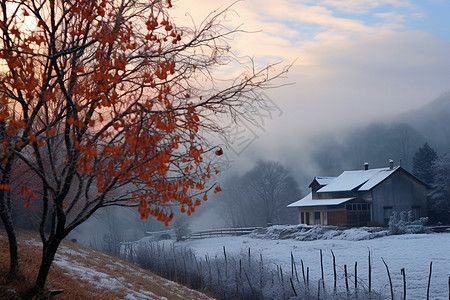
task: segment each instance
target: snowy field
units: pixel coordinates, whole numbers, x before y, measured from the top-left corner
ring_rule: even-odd
[[[252,253],[258,255],[262,254],[263,260],[274,267],[281,266],[286,273],[291,271],[291,251],[294,257],[300,277],[301,279],[301,270],[300,259],[310,270],[310,280],[316,287],[318,281],[321,277],[320,262],[320,250],[323,251],[324,274],[325,284],[329,290],[333,288],[333,269],[331,249],[336,257],[338,288],[345,288],[344,265],[347,265],[348,271],[352,276],[348,285],[353,286],[354,263],[357,261],[359,288],[368,284],[368,254],[370,249],[372,265],[372,290],[380,292],[390,298],[389,279],[382,258],[387,262],[393,282],[395,299],[403,299],[403,279],[400,269],[405,268],[407,287],[407,299],[426,299],[430,262],[433,262],[430,295],[430,299],[448,299],[449,295],[450,259],[450,233],[414,234],[405,235],[387,236],[366,240],[360,240],[360,234],[356,230],[354,235],[350,234],[321,240],[305,241],[290,239],[281,240],[256,238],[248,236],[212,238],[179,242],[175,246],[190,248],[200,257],[223,256],[223,247],[225,247],[227,254],[247,252],[249,247]]]

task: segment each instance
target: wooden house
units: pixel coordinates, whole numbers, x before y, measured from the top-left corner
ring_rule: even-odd
[[[309,186],[312,190],[307,196],[287,206],[299,209],[299,223],[304,224],[313,224],[348,226],[371,226],[386,225],[393,212],[411,211],[416,219],[427,215],[427,185],[400,166],[394,167],[392,160],[388,168],[369,169],[366,162],[364,170],[345,171],[337,177],[315,177]]]

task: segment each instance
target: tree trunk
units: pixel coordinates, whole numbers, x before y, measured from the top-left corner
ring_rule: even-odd
[[[16,233],[9,213],[6,210],[6,208],[2,200],[1,204],[0,212],[1,218],[7,233],[9,245],[10,259],[10,267],[8,277],[12,278],[17,274],[19,266],[18,257],[18,250]]]
[[[44,289],[46,281],[51,265],[53,261],[58,248],[63,238],[61,234],[55,233],[57,234],[49,239],[48,243],[44,243],[41,263],[38,275],[36,281],[34,289],[37,293],[38,292]]]
[[[12,219],[11,208],[11,192],[8,188],[0,191],[0,218],[1,218],[8,236],[9,247],[10,253],[10,268],[8,276],[10,278],[14,277],[18,272],[19,265],[18,258],[18,251],[17,238]],[[8,161],[8,162],[2,171],[2,184],[10,184],[12,157]]]

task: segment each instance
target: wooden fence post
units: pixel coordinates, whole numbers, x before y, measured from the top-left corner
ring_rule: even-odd
[[[406,278],[405,269],[403,268],[401,269],[401,273],[403,276],[403,295],[404,293],[403,299],[406,300]]]
[[[347,294],[349,293],[349,287],[348,280],[347,265],[344,265],[345,282],[346,286]]]
[[[332,250],[330,250],[332,254],[333,260],[333,264],[334,280],[334,292],[336,295],[337,289],[337,278],[336,263],[335,256]]]
[[[427,289],[427,300],[429,300],[429,295],[431,282],[432,270],[432,261],[430,262],[429,275]]]
[[[320,249],[320,254],[321,268],[322,284],[324,289],[325,289],[324,276],[323,262],[323,258],[322,249]]]
[[[354,273],[355,271],[355,295],[357,299],[358,297],[357,282],[358,282],[357,277],[357,262],[355,262]]]
[[[368,262],[368,275],[369,285],[368,287],[369,291],[369,295],[371,292],[371,258],[370,251],[369,249]]]
[[[386,263],[382,257],[382,260],[386,268],[389,280],[390,286],[391,295],[391,299],[394,300],[394,296],[393,289],[392,280],[391,278],[389,269]]]

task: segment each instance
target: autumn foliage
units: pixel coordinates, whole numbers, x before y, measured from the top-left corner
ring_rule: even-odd
[[[1,117],[6,135],[0,141],[5,150],[3,164],[9,161],[9,152],[24,153],[18,157],[40,175],[43,186],[34,191],[25,186],[19,187],[22,195],[35,195],[23,205],[31,206],[33,199],[47,197],[60,209],[65,204],[69,209],[60,213],[69,214],[74,208],[73,202],[84,201],[83,208],[93,202],[109,203],[126,200],[138,203],[142,219],[152,215],[166,224],[172,220],[174,213],[163,204],[175,201],[186,207],[188,215],[201,203],[193,199],[190,190],[204,190],[212,168],[203,160],[204,150],[198,139],[200,124],[199,102],[188,80],[195,75],[195,65],[179,65],[177,54],[185,45],[181,44],[183,32],[178,30],[169,20],[163,5],[170,7],[171,3],[154,3],[143,13],[134,16],[136,9],[104,1],[44,1],[41,10],[33,9],[33,1],[25,1],[14,10],[12,3],[7,11],[14,12],[13,16],[3,21],[3,28],[8,30],[1,53],[3,68],[1,76]],[[81,183],[76,193],[82,193],[78,199],[67,199],[58,196],[70,188],[74,180]],[[120,199],[106,199],[105,195],[114,192]],[[9,184],[2,184],[0,188],[8,190]]]
[[[39,207],[41,236],[44,247],[57,247],[61,239],[101,207],[112,205],[136,205],[142,218],[153,217],[167,224],[174,218],[174,207],[189,215],[208,197],[208,190],[221,191],[210,179],[219,171],[213,160],[223,154],[223,149],[208,142],[202,135],[206,132],[223,133],[219,115],[233,117],[246,112],[242,105],[251,102],[264,102],[256,90],[266,87],[273,78],[268,75],[268,67],[258,71],[251,69],[219,88],[211,69],[229,61],[230,54],[227,37],[234,31],[225,31],[221,24],[224,12],[213,14],[193,29],[177,27],[169,17],[171,1],[28,0],[19,2],[2,0],[0,19],[1,34],[0,67],[0,151],[2,204],[11,200],[10,194],[20,195],[24,207]],[[33,185],[21,179],[26,174],[27,178],[33,178]]]

